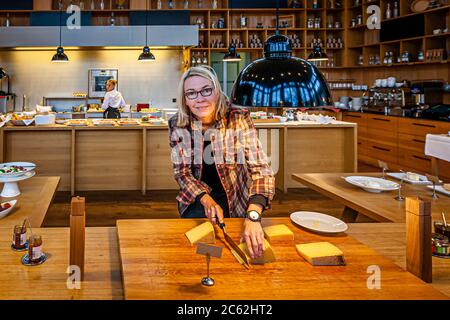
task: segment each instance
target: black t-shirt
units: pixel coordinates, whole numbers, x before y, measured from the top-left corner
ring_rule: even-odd
[[[207,184],[212,190],[210,195],[221,207],[224,213],[224,217],[229,217],[229,212],[227,196],[221,181],[214,162],[213,161],[213,154],[209,151],[212,149],[207,147],[210,146],[210,141],[204,141],[204,149],[202,162],[202,166],[201,181]],[[205,158],[211,159],[212,161],[205,162]],[[210,154],[205,154],[208,152]]]

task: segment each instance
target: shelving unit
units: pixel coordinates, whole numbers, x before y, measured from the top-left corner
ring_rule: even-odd
[[[280,32],[294,40],[293,56],[305,58],[311,53],[313,39],[320,39],[323,49],[331,58],[330,62],[317,65],[324,70],[382,67],[447,63],[445,59],[432,59],[439,51],[429,51],[427,61],[427,51],[442,49],[447,52],[450,48],[450,33],[433,34],[433,30],[449,28],[450,22],[450,5],[417,13],[411,12],[410,7],[413,0],[390,0],[386,1],[376,0],[341,0],[342,7],[329,7],[337,1],[319,0],[317,9],[313,8],[313,0],[304,0],[305,8],[280,8],[280,21],[290,20],[289,28],[280,28]],[[275,33],[275,9],[253,9],[229,8],[229,0],[217,0],[217,8],[213,8],[213,0],[189,0],[188,10],[190,23],[199,25],[199,46],[191,49],[193,54],[206,54],[209,64],[212,52],[225,52],[231,41],[237,44],[238,51],[249,52],[253,60],[263,57],[263,44],[267,38]],[[115,15],[116,25],[130,25],[130,15],[134,12],[145,11],[147,3],[150,11],[158,11],[158,0],[103,0],[105,10],[100,10],[101,0],[62,0],[63,5],[66,9],[70,4],[79,5],[83,1],[85,12],[91,12],[91,25],[110,25],[111,12]],[[407,37],[390,41],[380,41],[380,30],[369,30],[365,24],[370,15],[366,9],[371,5],[380,5],[382,22],[394,22],[399,19],[424,16],[424,34],[416,37]],[[8,15],[11,26],[30,26],[30,14],[34,12],[58,12],[58,0],[34,0],[33,7],[28,10],[0,10],[0,25],[4,26]],[[392,52],[397,56],[407,50],[410,54],[410,63],[394,63],[387,65],[382,63],[385,52]],[[173,9],[169,9],[169,0],[163,0],[161,10],[185,11],[185,0],[173,0]],[[398,2],[399,16],[385,20],[386,3]],[[369,65],[370,57],[377,57],[381,60],[379,65]],[[329,45],[328,40],[333,39],[341,39],[342,45]],[[352,18],[358,20],[359,14],[362,24],[351,27]],[[419,50],[423,52],[425,61],[418,61]],[[241,18],[246,18],[246,27],[241,27]],[[259,40],[259,45],[254,45],[255,37]],[[361,56],[364,63],[358,65]],[[91,2],[95,9],[91,11]],[[118,8],[121,1],[123,8]],[[220,19],[224,25],[218,24]]]
[[[347,35],[348,45],[346,54],[348,58],[345,64],[348,67],[376,67],[401,66],[405,65],[434,63],[439,62],[446,63],[447,60],[445,55],[438,59],[427,59],[427,51],[430,56],[432,52],[427,50],[440,49],[447,52],[450,48],[449,33],[433,34],[433,30],[438,29],[444,30],[450,26],[450,6],[448,5],[422,12],[410,12],[411,0],[382,1],[378,0],[372,1],[365,0],[360,6],[352,6],[355,0],[347,0]],[[366,13],[368,7],[374,4],[380,6],[381,12],[381,23],[386,22],[394,22],[400,19],[423,16],[424,22],[423,26],[424,31],[423,35],[412,37],[408,37],[387,41],[380,41],[380,30],[369,30],[365,25],[354,27],[350,27],[352,19],[357,15],[362,15],[363,19],[363,24],[371,15]],[[399,16],[387,19],[385,14],[388,2],[393,9],[393,2],[398,2]],[[409,63],[397,63],[397,57],[407,51],[409,54]],[[392,52],[394,55],[394,61],[390,64],[383,64],[383,60],[386,52]],[[377,65],[370,64],[370,57],[377,57],[381,63]],[[425,60],[419,61],[418,57],[421,50]],[[361,56],[363,59],[363,64],[358,64]],[[403,28],[407,28],[408,24],[405,23]],[[394,33],[401,30],[392,30]]]

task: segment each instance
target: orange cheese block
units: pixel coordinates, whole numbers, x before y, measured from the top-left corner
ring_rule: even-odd
[[[306,260],[311,264],[315,266],[340,265],[344,265],[345,261],[343,257],[343,252],[332,244],[328,242],[316,242],[318,243],[297,244],[296,247],[297,252]]]
[[[265,238],[264,241],[264,251],[262,256],[258,258],[254,259],[251,259],[245,242],[244,242],[238,245],[245,254],[250,264],[261,264],[270,263],[276,261],[275,255],[272,248],[269,243]]]
[[[274,225],[263,228],[264,234],[265,234],[265,238],[271,243],[274,241],[281,240],[294,240],[294,233],[284,224],[280,224],[278,225]]]
[[[198,242],[207,243],[214,243],[215,239],[215,234],[213,225],[208,221],[186,232],[185,234],[188,239],[192,245]]]

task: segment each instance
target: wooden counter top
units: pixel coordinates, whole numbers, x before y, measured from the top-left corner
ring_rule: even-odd
[[[20,259],[25,252],[14,252],[9,247],[11,242],[12,228],[0,227],[0,253],[2,260],[0,267],[0,300],[7,299],[25,300],[30,299],[124,299],[117,234],[117,228],[86,228],[86,250],[85,281],[82,285],[80,290],[68,290],[66,286],[67,275],[66,270],[69,260],[69,228],[49,228],[35,229],[35,233],[43,236],[45,252],[50,254],[49,260],[39,267],[26,267],[21,265]],[[405,265],[405,225],[401,223],[359,223],[350,225],[347,233],[404,269]],[[450,260],[433,258],[433,281],[432,286],[450,297]],[[217,269],[217,261],[212,262],[212,275],[217,281],[222,277],[217,273],[228,271]],[[320,272],[318,271],[309,279],[305,276],[303,282],[308,283],[314,280]],[[232,270],[237,269],[241,273],[240,267],[233,264]],[[286,220],[274,218],[273,222],[283,222]],[[400,278],[398,284],[400,289],[403,285]],[[233,259],[226,252],[227,260]],[[425,289],[422,298],[427,298]],[[161,273],[164,269],[159,269],[154,271]],[[194,247],[189,247],[190,254]],[[270,272],[277,272],[272,267]],[[328,272],[325,277],[331,277]],[[198,281],[198,276],[192,281]],[[38,297],[35,292],[40,292]],[[177,219],[173,223],[181,221]],[[352,240],[353,245],[357,242]],[[195,257],[196,261],[201,258]],[[424,284],[420,283],[419,288]]]
[[[152,124],[145,124],[130,126],[97,126],[93,125],[83,126],[71,126],[56,124],[54,125],[46,125],[38,126],[34,125],[26,126],[20,126],[8,125],[2,128],[2,130],[9,131],[14,131],[57,130],[124,130],[149,129],[167,129],[169,125],[165,124],[156,125]],[[337,121],[333,124],[321,124],[308,121],[292,121],[294,122],[278,123],[255,123],[255,128],[321,128],[349,128],[356,127],[356,123]]]
[[[44,220],[46,214],[53,199],[61,177],[52,177],[36,176],[27,180],[19,182],[19,187],[22,193],[18,197],[10,198],[6,198],[0,197],[1,202],[8,201],[14,199],[19,200],[12,212],[0,220],[0,227],[5,227],[10,226],[11,228],[15,225],[22,225],[24,219],[28,217],[32,227],[40,227]]]
[[[295,234],[295,243],[304,243],[320,241],[330,241],[343,251],[347,262],[346,266],[313,267],[298,255],[293,242],[285,242],[273,245],[277,261],[271,264],[254,266],[249,270],[244,269],[235,259],[228,249],[224,248],[221,259],[211,259],[211,275],[217,283],[212,287],[204,287],[199,283],[206,271],[205,257],[195,254],[195,246],[191,246],[184,235],[185,232],[204,221],[191,219],[119,220],[117,225],[122,266],[125,299],[253,299],[340,299],[448,299],[443,294],[348,235],[329,237],[312,234],[293,226],[288,218],[268,218],[263,220],[263,225],[286,223]],[[367,289],[367,282],[370,275],[367,271],[368,267],[373,265],[381,267],[381,289]],[[239,240],[243,219],[226,219],[228,233],[235,241]],[[216,226],[216,245],[223,246],[220,230]]]

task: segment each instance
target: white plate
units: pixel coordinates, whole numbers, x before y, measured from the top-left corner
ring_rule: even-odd
[[[33,171],[36,167],[37,166],[33,163],[27,162],[7,162],[9,163],[4,163],[0,164],[0,168],[2,168],[6,166],[20,166],[25,167],[26,170],[21,172],[9,173],[0,173],[0,177],[2,178],[6,178],[22,176],[28,172]]]
[[[401,180],[403,177],[403,181],[408,183],[420,185],[427,185],[432,184],[427,178],[427,177],[423,175],[419,175],[420,177],[420,181],[418,181],[406,179],[406,173],[398,172],[400,173],[394,172],[396,173],[387,173],[387,175],[399,180]]]
[[[347,224],[339,219],[325,214],[315,212],[303,211],[299,211],[291,214],[290,218],[294,223],[303,227],[307,229],[319,232],[326,233],[338,233],[345,232],[348,228]]]
[[[364,176],[349,176],[344,178],[347,182],[356,186],[360,187],[366,191],[374,193],[378,193],[382,191],[390,191],[397,190],[401,186],[397,183],[389,180],[379,178]]]
[[[447,190],[442,187],[444,186],[438,185],[440,186],[436,186],[436,192],[438,192],[444,194],[448,196],[450,196],[450,191],[447,191]],[[427,186],[427,188],[432,190],[433,188],[432,184],[431,186]]]
[[[10,200],[12,201],[7,201],[2,203],[2,204],[5,203],[10,203],[11,205],[11,207],[5,210],[1,211],[0,212],[0,219],[8,215],[13,209],[17,202],[17,200]]]

